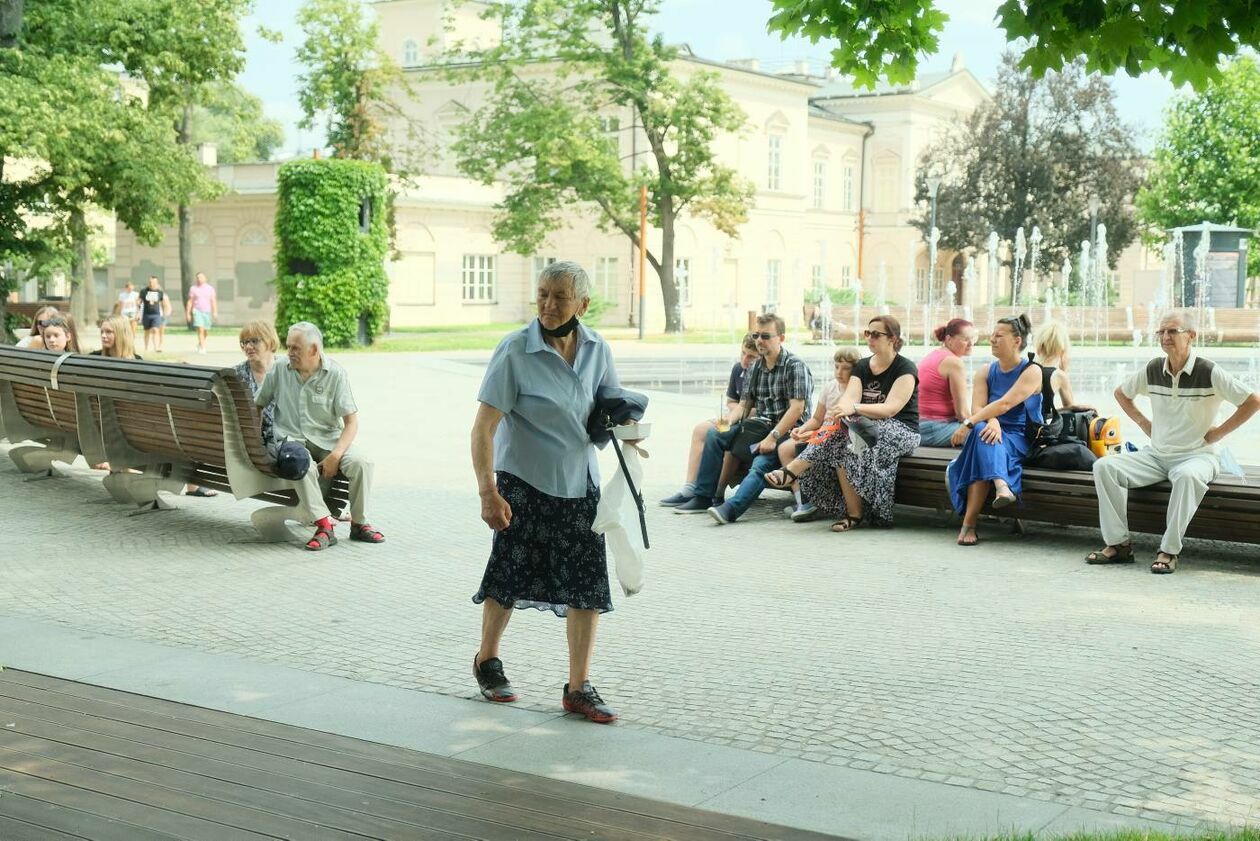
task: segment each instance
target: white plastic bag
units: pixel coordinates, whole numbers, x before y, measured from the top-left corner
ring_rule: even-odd
[[[638,510],[619,464],[616,472],[604,486],[591,531],[605,536],[607,548],[612,555],[618,580],[626,596],[632,596],[643,588],[643,555],[646,550],[642,545],[638,525]],[[643,472],[639,452],[635,447],[622,444],[622,450],[627,470],[636,488],[642,489]],[[632,530],[636,537],[629,536]]]

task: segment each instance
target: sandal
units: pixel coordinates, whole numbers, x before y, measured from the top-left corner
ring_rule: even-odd
[[[331,527],[327,528],[319,526],[313,536],[305,545],[305,549],[309,551],[320,551],[328,547],[337,543],[337,539],[334,534]]]
[[[846,516],[832,523],[831,527],[831,531],[838,533],[846,532],[858,527],[861,523],[861,519],[856,517]]]
[[[1134,563],[1132,544],[1127,542],[1123,544],[1109,545],[1102,550],[1091,552],[1085,558],[1086,563],[1093,565],[1128,563]],[[1105,554],[1107,548],[1115,550],[1115,554],[1109,555]]]
[[[1007,493],[997,493],[992,504],[992,509],[999,510],[1014,504],[1017,500],[1016,496],[1008,491]]]
[[[777,489],[783,489],[788,487],[800,478],[786,466],[765,475],[765,481],[771,487]]]
[[[1151,571],[1154,574],[1170,574],[1175,572],[1179,556],[1162,552],[1157,555],[1157,560],[1151,564]],[[1168,560],[1161,560],[1160,555],[1161,555]]]
[[[357,524],[351,523],[350,539],[353,541],[366,542],[376,544],[383,543],[385,539],[383,534],[379,531],[374,529],[371,525],[366,523]]]
[[[194,489],[185,491],[185,495],[188,496],[206,498],[214,497],[218,495],[218,491],[208,490],[199,486]]]
[[[976,527],[963,525],[957,539],[957,545],[964,546],[976,546],[980,541]],[[966,540],[968,533],[970,533],[972,540]]]

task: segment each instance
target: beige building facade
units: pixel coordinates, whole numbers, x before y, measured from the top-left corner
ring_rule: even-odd
[[[715,63],[684,51],[670,69],[682,79],[697,72],[716,73],[722,88],[748,116],[745,132],[716,140],[717,156],[757,186],[754,202],[738,238],[727,237],[702,220],[684,215],[677,224],[675,264],[685,326],[740,329],[749,311],[776,310],[794,327],[802,324],[805,295],[817,287],[862,288],[895,307],[916,307],[926,300],[929,281],[927,244],[909,220],[923,210],[914,203],[915,167],[924,149],[990,97],[985,88],[957,57],[948,72],[925,75],[911,84],[858,91],[839,79],[811,75],[803,65],[782,73],[763,72],[754,61]],[[532,312],[534,278],[548,260],[575,259],[590,271],[596,293],[608,303],[604,324],[638,324],[637,254],[625,236],[599,231],[594,209],[575,206],[537,255],[507,254],[490,234],[503,189],[460,177],[450,156],[437,156],[426,175],[398,195],[396,258],[389,265],[391,323],[395,326],[518,322]],[[274,314],[274,227],[276,162],[216,167],[228,194],[193,209],[193,263],[219,290],[221,322],[237,323]],[[433,68],[444,52],[495,42],[499,28],[479,17],[476,3],[452,6],[445,0],[381,0],[371,5],[378,18],[382,48],[403,66],[416,93],[408,108],[441,150],[448,147],[454,127],[485,102],[486,88],[480,83],[453,85]],[[113,286],[157,275],[178,295],[178,262],[174,230],[156,249],[143,246],[120,228],[111,275]],[[965,282],[962,257],[942,251],[936,263],[936,290],[953,278],[961,305],[987,304],[988,281],[979,265],[974,283]],[[629,166],[651,161],[629,109],[600,114],[607,134]],[[664,314],[659,279],[647,268],[645,322],[649,331],[663,330]],[[660,249],[660,232],[649,230],[649,248]],[[551,72],[538,64],[530,72]]]

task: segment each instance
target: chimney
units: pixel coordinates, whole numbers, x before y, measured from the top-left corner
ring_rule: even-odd
[[[217,146],[213,143],[203,143],[198,145],[197,150],[198,159],[202,165],[209,167],[217,166]]]

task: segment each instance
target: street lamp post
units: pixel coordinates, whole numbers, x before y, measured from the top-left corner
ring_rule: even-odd
[[[926,181],[930,199],[930,223],[928,236],[929,252],[928,283],[928,298],[927,303],[930,308],[935,306],[935,279],[937,242],[939,235],[936,226],[937,195],[942,179],[938,176],[929,176]],[[931,317],[929,309],[929,321]]]

